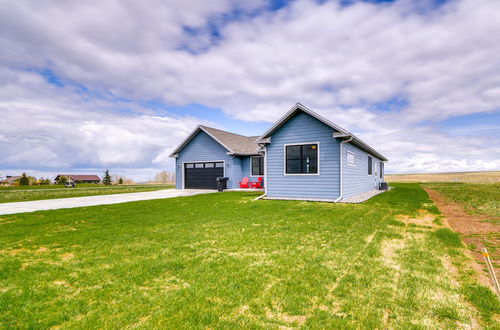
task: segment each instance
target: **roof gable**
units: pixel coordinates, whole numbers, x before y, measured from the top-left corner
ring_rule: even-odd
[[[266,139],[268,139],[275,132],[284,125],[299,112],[303,112],[307,114],[329,126],[339,133],[332,137],[339,138],[351,138],[353,139],[349,142],[355,145],[383,161],[387,161],[388,159],[364,142],[359,138],[345,129],[335,124],[327,119],[323,117],[299,103],[298,103],[293,107],[281,118],[269,129],[262,135],[257,139],[256,143],[266,143]]]
[[[180,146],[176,148],[170,156],[175,157],[201,130],[227,150],[229,154],[240,155],[256,155],[258,146],[255,141],[259,136],[253,136],[249,137],[213,128],[201,125],[199,125],[188,137]]]

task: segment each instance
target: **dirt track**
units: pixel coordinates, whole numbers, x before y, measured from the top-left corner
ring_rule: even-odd
[[[460,204],[451,202],[447,200],[438,192],[432,189],[424,188],[430,197],[442,212],[448,223],[453,229],[461,235],[463,240],[469,247],[476,260],[482,265],[484,265],[484,259],[481,253],[481,248],[484,247],[488,248],[492,262],[496,269],[497,276],[500,276],[500,239],[494,235],[500,233],[500,225],[486,221],[492,219],[492,216],[474,215],[468,214]],[[493,250],[490,246],[494,246]]]

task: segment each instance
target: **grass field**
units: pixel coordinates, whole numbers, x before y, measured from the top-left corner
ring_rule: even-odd
[[[485,266],[483,257],[481,253],[481,248],[485,247],[487,248],[498,275],[500,278],[500,183],[428,183],[423,185],[426,188],[436,191],[443,196],[446,204],[442,206],[443,211],[447,217],[450,224],[461,236],[475,256],[478,262]]]
[[[230,192],[84,208],[41,212],[0,217],[0,327],[7,328],[122,328],[126,327],[203,328],[269,328],[292,327],[323,328],[437,328],[498,327],[499,303],[489,289],[479,284],[459,236],[440,224],[437,208],[418,184],[393,184],[396,188],[359,205],[289,201],[253,200],[259,194],[248,192]]]
[[[14,187],[12,186],[0,187],[0,203],[25,201],[51,199],[100,195],[152,191],[164,189],[174,188],[174,185],[118,185],[112,186],[94,185],[91,184],[87,185],[79,185],[75,188],[67,188],[63,186],[56,185],[38,186],[26,186]]]
[[[476,183],[429,183],[424,185],[445,195],[450,201],[462,204],[470,214],[477,214],[494,217],[500,217],[500,183],[486,183],[482,184]]]
[[[389,174],[385,175],[385,179],[389,182],[465,182],[488,183],[500,183],[500,171],[482,171],[480,172],[459,172],[437,173],[428,173],[406,174]]]

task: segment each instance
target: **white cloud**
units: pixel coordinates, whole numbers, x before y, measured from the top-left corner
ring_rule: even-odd
[[[494,41],[500,33],[500,2],[485,0],[456,0],[434,9],[431,1],[404,0],[380,4],[359,2],[343,7],[338,1],[320,3],[307,0],[298,0],[277,11],[266,11],[266,2],[218,0],[201,2],[193,0],[126,2],[121,1],[49,2],[0,0],[0,107],[0,165],[30,164],[36,158],[48,166],[127,166],[132,168],[168,166],[168,150],[182,140],[199,120],[192,118],[159,117],[151,110],[132,104],[127,105],[143,115],[117,114],[118,102],[50,85],[39,75],[24,71],[28,68],[51,69],[65,82],[75,82],[103,95],[141,100],[158,99],[170,105],[202,104],[216,108],[237,119],[272,122],[296,102],[301,102],[361,136],[391,159],[388,169],[399,171],[498,169],[499,147],[498,136],[457,136],[444,133],[435,124],[453,116],[500,111],[500,43]],[[407,101],[406,108],[387,111],[373,110],[375,105],[395,98]],[[226,20],[236,13],[244,19]],[[215,26],[218,36],[212,33]]]
[[[63,93],[57,88],[38,78],[38,74],[25,72],[16,75],[12,70],[0,70],[0,81],[8,75],[7,83],[0,84],[0,118],[1,134],[9,138],[0,139],[0,168],[20,168],[45,169],[50,173],[59,172],[64,169],[79,168],[154,168],[158,170],[173,169],[173,160],[163,155],[173,149],[182,138],[190,132],[201,121],[190,117],[166,117],[147,115],[123,115],[117,110],[120,105],[96,99],[88,100],[83,96],[68,90]]]

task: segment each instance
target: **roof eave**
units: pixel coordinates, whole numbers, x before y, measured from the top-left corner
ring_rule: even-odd
[[[186,139],[168,156],[172,158],[177,158],[180,152],[194,137],[200,130],[204,132],[226,149],[231,153],[234,153],[231,149],[224,144],[209,132],[200,125],[198,125]]]
[[[352,136],[354,141],[361,145],[361,147],[374,156],[384,161],[388,161],[388,159],[353,134],[316,113],[311,110],[305,106],[299,103],[294,106],[282,117],[269,129],[255,141],[258,143],[270,143],[265,140],[270,138],[272,134],[294,115],[298,111],[300,110],[306,113],[324,123],[342,134],[334,137]]]
[[[306,113],[324,123],[338,131],[345,134],[350,134],[349,132],[325,118],[314,112],[305,106],[300,103],[298,103],[295,105],[269,129],[255,141],[258,143],[263,143],[262,141],[270,136],[296,113],[296,111],[300,110]]]

